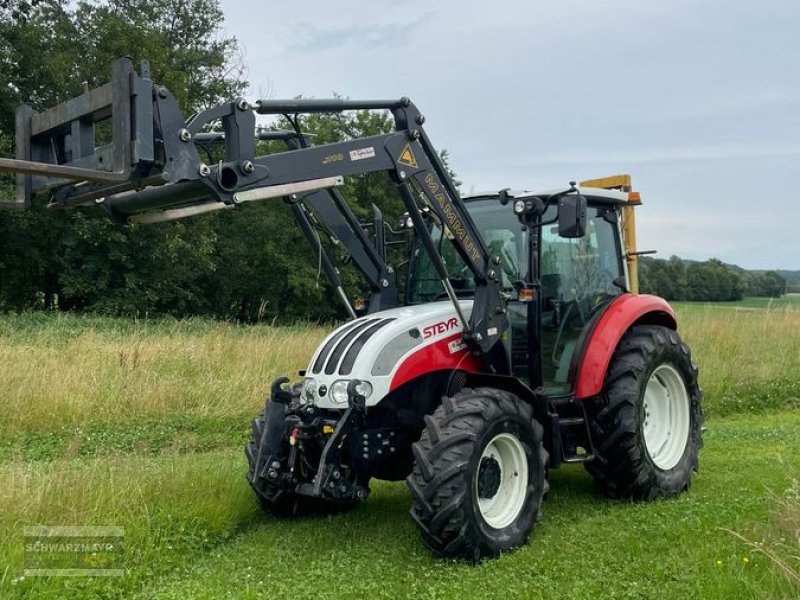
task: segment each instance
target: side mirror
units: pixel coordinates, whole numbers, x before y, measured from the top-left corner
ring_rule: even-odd
[[[584,236],[586,232],[587,204],[586,198],[579,194],[568,194],[559,198],[558,207],[558,233],[560,237],[567,238],[579,238]]]

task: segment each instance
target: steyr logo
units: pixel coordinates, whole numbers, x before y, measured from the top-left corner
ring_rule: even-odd
[[[458,326],[458,321],[455,317],[445,321],[444,321],[428,326],[423,329],[423,337],[428,338],[448,331]]]

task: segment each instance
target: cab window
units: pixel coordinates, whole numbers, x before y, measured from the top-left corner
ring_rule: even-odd
[[[513,296],[515,293],[514,282],[524,278],[526,268],[527,236],[510,206],[500,204],[496,199],[470,201],[466,203],[467,209],[483,239],[490,254],[500,256],[501,280],[503,290]],[[421,303],[434,301],[446,297],[442,284],[427,254],[419,241],[413,247],[408,291],[410,303]],[[461,296],[470,296],[475,288],[473,274],[458,254],[453,244],[437,225],[432,225],[431,234],[448,272],[448,277],[456,293]]]

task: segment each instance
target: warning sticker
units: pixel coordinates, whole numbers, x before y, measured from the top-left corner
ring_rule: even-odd
[[[371,158],[375,157],[376,153],[374,147],[359,148],[361,149],[352,150],[349,152],[350,160],[354,161]]]
[[[461,338],[452,341],[448,344],[449,352],[450,354],[454,354],[463,350],[467,347],[466,346]]]
[[[407,143],[396,162],[413,168],[417,168],[418,164],[409,144]]]

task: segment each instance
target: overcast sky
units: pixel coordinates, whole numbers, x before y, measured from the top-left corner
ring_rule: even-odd
[[[237,37],[244,49],[251,97],[329,96],[334,92],[357,99],[410,96],[427,117],[426,128],[436,147],[447,149],[465,192],[506,188],[552,189],[574,180],[630,172],[645,204],[637,214],[639,247],[695,259],[715,257],[749,268],[800,268],[800,0],[669,0],[662,2],[635,0],[495,0],[491,2],[396,0],[297,0],[293,2],[222,1],[226,33]]]

